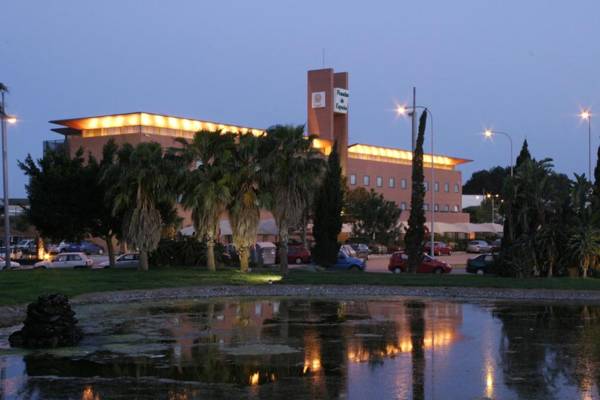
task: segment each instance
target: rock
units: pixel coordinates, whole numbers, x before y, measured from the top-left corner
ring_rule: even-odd
[[[10,335],[9,342],[12,347],[39,348],[52,348],[76,345],[81,339],[83,335],[81,330],[77,325],[77,320],[75,314],[72,310],[67,297],[61,294],[51,294],[53,295],[40,296],[37,301],[28,305],[27,310],[27,315],[22,329]]]

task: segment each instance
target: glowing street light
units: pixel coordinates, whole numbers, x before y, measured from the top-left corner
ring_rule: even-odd
[[[592,165],[591,158],[592,160],[591,137],[592,137],[591,132],[591,124],[592,114],[590,108],[584,109],[580,112],[579,116],[583,122],[587,120],[588,124],[588,166],[589,180],[592,181]]]
[[[512,178],[513,176],[513,146],[512,137],[507,133],[502,131],[498,131],[489,129],[487,129],[483,131],[483,136],[488,139],[492,139],[495,134],[499,134],[504,136],[508,138],[510,143],[510,174]]]

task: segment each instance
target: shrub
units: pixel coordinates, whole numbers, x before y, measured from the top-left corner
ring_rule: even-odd
[[[206,267],[207,261],[206,253],[207,249],[205,242],[201,242],[194,238],[186,238],[182,240],[172,240],[164,239],[160,241],[157,249],[150,254],[149,261],[152,266],[197,266]],[[215,246],[215,257],[218,264],[222,264],[224,248],[220,243]]]

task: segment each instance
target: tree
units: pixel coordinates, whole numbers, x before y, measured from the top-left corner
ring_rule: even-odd
[[[371,241],[388,245],[394,244],[398,240],[400,233],[398,226],[398,222],[401,214],[401,209],[392,201],[386,200],[383,196],[372,189],[369,191],[363,188],[358,188],[348,192],[346,203],[346,218],[353,222],[353,236],[357,237],[366,238]]]
[[[594,221],[596,226],[600,227],[600,145],[597,151],[597,164],[594,170],[594,181],[592,189],[592,198],[591,203],[593,214]]]
[[[516,163],[515,168],[517,168],[522,165],[522,164],[528,160],[532,160],[531,154],[530,153],[528,149],[528,143],[526,139],[525,139],[519,154],[516,160]]]
[[[578,263],[581,273],[585,279],[588,275],[589,269],[594,269],[598,263],[600,255],[600,231],[594,227],[591,223],[585,223],[587,224],[577,226],[569,238],[568,247],[573,258]]]
[[[180,140],[183,146],[183,156],[185,165],[198,165],[192,169],[182,169],[184,176],[182,203],[184,207],[192,211],[192,219],[197,237],[206,239],[207,249],[207,267],[209,271],[216,271],[214,248],[219,231],[219,223],[221,215],[226,211],[227,206],[231,200],[231,170],[227,168],[232,159],[232,154],[235,144],[233,135],[220,132],[201,131],[196,133],[192,141]]]
[[[478,195],[486,193],[498,194],[502,192],[505,179],[510,176],[510,167],[505,167],[497,166],[486,170],[482,170],[474,172],[467,182],[463,186],[463,194]]]
[[[129,144],[122,145],[117,154],[117,162],[106,176],[116,176],[116,181],[112,184],[115,192],[115,202],[113,211],[116,215],[122,211],[125,215],[123,223],[123,236],[128,243],[140,251],[140,270],[148,271],[148,253],[156,249],[161,236],[161,231],[166,224],[163,215],[170,215],[173,211],[176,194],[173,179],[175,168],[174,161],[165,156],[160,143],[150,142],[143,142],[134,147]]]
[[[288,270],[288,251],[289,229],[297,225],[300,221],[302,213],[307,206],[308,198],[305,194],[314,191],[325,168],[325,164],[321,153],[312,146],[314,137],[304,137],[304,126],[291,126],[277,125],[267,129],[267,134],[262,140],[264,159],[263,175],[265,191],[270,194],[266,199],[266,206],[272,212],[278,228],[280,269],[282,274],[286,274]]]
[[[423,145],[426,126],[427,114],[425,110],[421,115],[419,123],[417,140],[412,161],[412,181],[411,208],[408,223],[408,228],[405,237],[405,241],[408,258],[408,270],[413,273],[416,273],[417,269],[421,264],[423,259],[423,243],[425,234],[424,225],[426,220],[423,207],[425,194],[423,168]]]
[[[339,249],[338,236],[341,231],[342,223],[342,210],[344,198],[344,190],[345,184],[341,168],[337,146],[337,141],[333,146],[327,162],[327,170],[325,176],[315,199],[313,234],[316,243],[313,251],[313,255],[317,263],[326,266],[334,265],[336,263]]]
[[[93,169],[87,168],[81,148],[73,157],[69,157],[67,153],[62,151],[48,151],[44,157],[35,162],[29,154],[23,162],[19,162],[19,166],[29,178],[29,182],[26,186],[30,207],[28,211],[29,219],[43,237],[56,241],[66,240],[77,241],[82,239],[91,232],[96,224],[97,208],[98,201],[95,188],[97,184]]]
[[[249,135],[240,134],[237,138],[238,142],[233,155],[230,173],[232,177],[231,186],[231,200],[228,206],[228,211],[232,230],[233,242],[238,252],[240,260],[240,270],[247,273],[249,269],[249,259],[251,246],[255,244],[260,218],[260,211],[261,201],[260,197],[261,167],[259,156],[259,138]]]

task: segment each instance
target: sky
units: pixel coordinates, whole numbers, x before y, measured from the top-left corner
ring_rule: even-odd
[[[576,116],[583,106],[600,112],[600,2],[596,0],[456,0],[386,1],[190,0],[112,0],[92,1],[70,0],[0,0],[0,81],[9,87],[7,111],[18,116],[18,124],[9,127],[10,197],[25,196],[26,179],[16,165],[29,154],[38,159],[42,154],[42,140],[62,138],[50,131],[49,120],[81,116],[146,111],[262,128],[278,123],[303,124],[306,118],[306,70],[327,67],[350,73],[350,142],[410,148],[410,122],[393,114],[395,103],[409,103],[413,85],[417,88],[417,104],[431,108],[435,124],[435,152],[474,160],[460,168],[465,182],[473,171],[509,163],[509,141],[499,135],[492,142],[482,139],[482,129],[489,127],[512,134],[516,155],[525,137],[535,158],[553,157],[556,170],[571,175],[588,171],[588,127]],[[600,119],[593,137],[593,164],[600,139]]]

